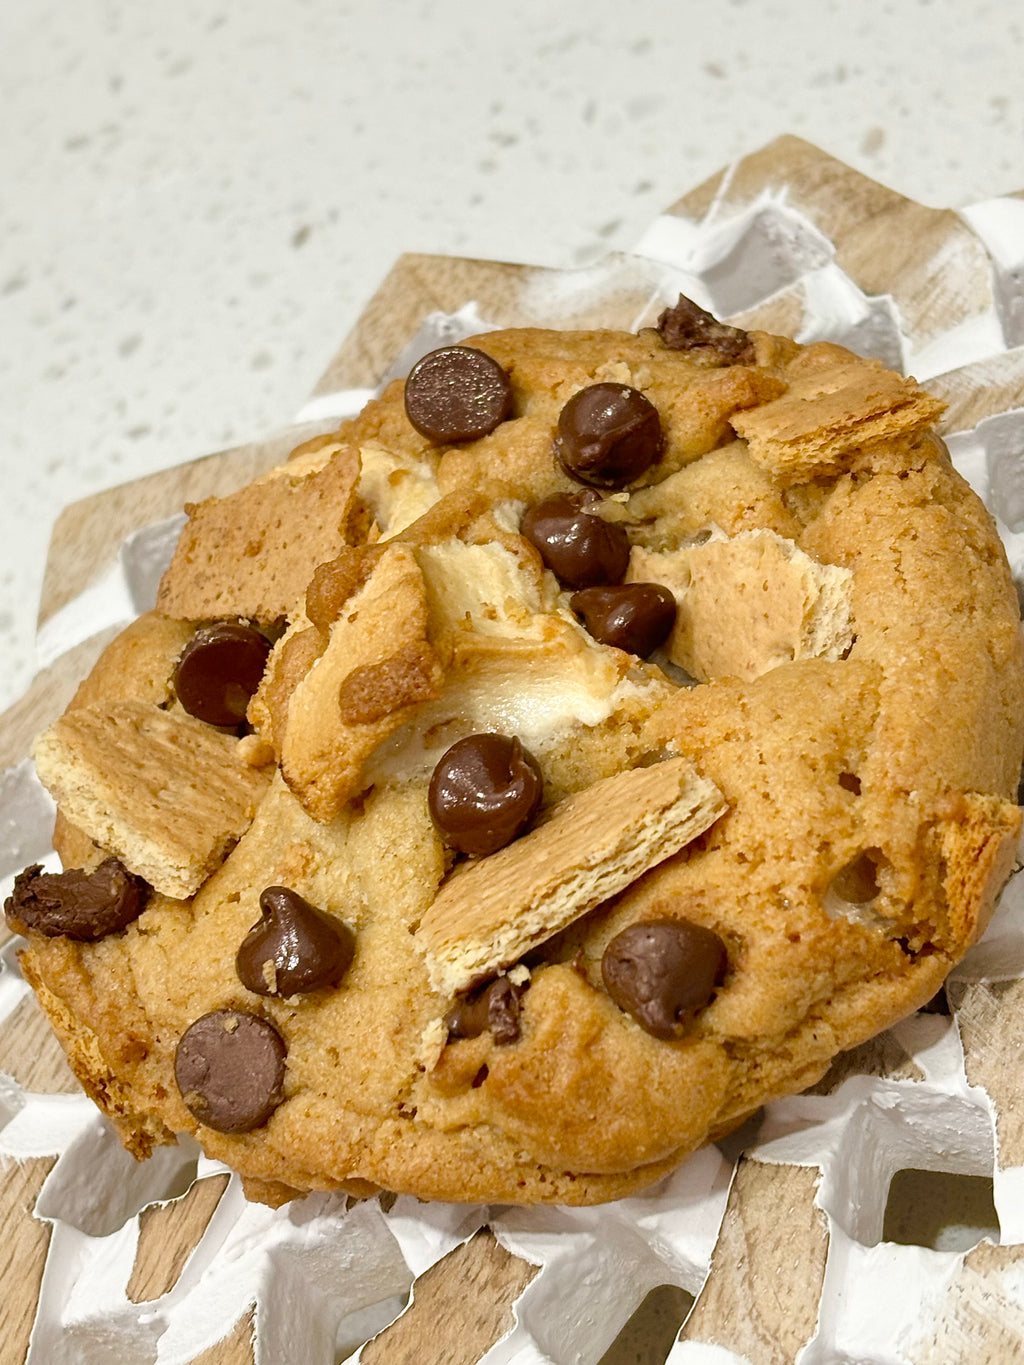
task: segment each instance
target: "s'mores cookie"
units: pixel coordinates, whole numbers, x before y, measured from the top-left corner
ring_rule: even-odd
[[[310,1190],[399,1191],[448,1200],[592,1203],[640,1190],[771,1098],[813,1085],[835,1057],[926,1002],[982,931],[1011,864],[1021,817],[1015,798],[1024,748],[1024,660],[1016,595],[994,525],[931,431],[943,408],[915,382],[827,342],[810,345],[727,326],[684,299],[639,334],[511,329],[433,352],[352,420],[237,494],[193,506],[153,612],[112,643],[66,714],[37,743],[37,767],[58,800],[62,875],[25,870],[6,911],[26,940],[21,960],[84,1085],[138,1156],[185,1130],[267,1199]]]

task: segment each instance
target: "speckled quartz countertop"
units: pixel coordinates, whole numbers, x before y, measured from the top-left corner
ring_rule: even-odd
[[[22,692],[33,671],[33,624],[50,526],[63,504],[111,485],[265,433],[289,420],[396,256],[410,250],[576,266],[631,245],[655,214],[722,165],[787,131],[806,137],[851,165],[926,203],[958,206],[1024,187],[1024,12],[1010,0],[773,0],[730,0],[711,6],[684,0],[577,0],[468,5],[459,0],[254,0],[243,6],[204,0],[156,6],[122,0],[0,1],[0,471],[0,707]]]

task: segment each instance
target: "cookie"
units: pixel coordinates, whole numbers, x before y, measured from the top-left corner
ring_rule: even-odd
[[[66,818],[88,834],[95,844],[115,854],[164,895],[185,899],[196,892],[248,826],[270,780],[267,772],[247,766],[230,738],[191,716],[171,713],[143,701],[123,701],[104,706],[75,708],[49,729],[36,743],[33,756],[40,776],[58,800]]]
[[[433,353],[344,426],[239,493],[194,507],[152,613],[111,644],[68,712],[37,743],[37,767],[58,800],[65,875],[25,870],[6,911],[27,942],[21,962],[86,1088],[139,1157],[184,1130],[241,1173],[250,1194],[277,1203],[302,1191],[387,1189],[454,1201],[592,1203],[639,1191],[772,1098],[815,1084],[834,1058],[925,1003],[982,931],[1011,864],[1021,820],[1015,797],[1024,749],[1024,660],[1016,595],[994,525],[932,431],[942,406],[912,381],[826,342],[810,345],[730,327],[683,300],[640,334],[505,330]]]
[[[267,624],[291,616],[302,600],[309,577],[309,563],[331,558],[346,541],[359,475],[358,457],[347,445],[314,442],[304,447],[299,457],[229,496],[186,505],[188,519],[171,563],[159,586],[157,608],[164,616],[180,620],[240,616]]]

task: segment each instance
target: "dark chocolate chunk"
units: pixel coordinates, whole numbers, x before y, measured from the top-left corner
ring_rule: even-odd
[[[608,945],[602,957],[602,978],[612,1000],[653,1036],[665,1040],[681,1037],[694,1014],[710,1002],[728,964],[725,944],[712,930],[683,920],[662,919],[636,923],[617,935]]]
[[[625,384],[603,382],[579,390],[566,404],[559,415],[555,445],[557,456],[568,474],[577,481],[598,487],[620,489],[642,476],[660,456],[663,445],[663,434],[657,409],[640,391]]]
[[[517,1041],[520,1035],[520,1002],[523,988],[515,985],[505,976],[500,976],[479,991],[468,995],[456,1003],[446,1017],[445,1022],[450,1037],[458,1039],[476,1037],[486,1031],[490,1032],[495,1043],[505,1045]]]
[[[282,1101],[287,1047],[274,1025],[255,1014],[223,1008],[202,1016],[189,1027],[178,1043],[175,1062],[176,1081],[186,1105],[199,1122],[222,1133],[246,1132],[263,1125]]]
[[[176,695],[186,712],[200,720],[215,726],[236,726],[245,721],[247,707],[262,678],[270,648],[268,640],[254,627],[235,622],[220,622],[198,630],[185,647],[175,667],[172,682]]]
[[[494,853],[520,834],[533,818],[542,798],[543,782],[539,765],[516,737],[488,733],[472,735],[453,744],[437,763],[428,789],[430,815],[444,842],[453,849],[480,857]]]
[[[406,380],[404,392],[405,410],[410,422],[420,434],[437,443],[457,443],[475,440],[487,434],[512,415],[513,401],[511,382],[507,373],[495,360],[479,349],[457,345],[434,350],[417,362]]]
[[[595,495],[562,493],[548,498],[528,509],[521,521],[521,533],[539,552],[545,564],[565,586],[580,588],[620,582],[628,567],[631,544],[623,527],[585,510],[589,501],[596,501]]]
[[[347,925],[318,909],[289,887],[274,885],[263,890],[259,897],[262,917],[248,932],[236,955],[236,969],[241,983],[254,993],[284,997],[338,984],[351,964],[355,950],[355,936]]]
[[[44,873],[40,864],[28,867],[16,877],[12,894],[4,903],[7,924],[17,932],[36,931],[48,937],[64,936],[79,941],[93,941],[123,929],[140,915],[149,897],[150,888],[143,879],[129,872],[117,858],[109,857],[90,873],[80,870],[70,870],[56,874]]]
[[[711,314],[680,294],[677,304],[664,310],[658,319],[657,330],[663,343],[667,348],[677,350],[701,350],[712,353],[724,363],[752,363],[755,357],[753,341],[747,332],[719,321]]]
[[[582,616],[590,634],[600,642],[645,658],[666,640],[674,625],[677,608],[673,593],[661,585],[650,583],[632,583],[615,586],[591,587],[575,593],[570,600],[571,607]]]

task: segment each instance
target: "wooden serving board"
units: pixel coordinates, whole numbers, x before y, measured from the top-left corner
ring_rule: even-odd
[[[667,213],[698,222],[712,212],[723,220],[768,193],[782,194],[835,244],[838,264],[868,293],[889,292],[920,334],[936,334],[987,310],[992,302],[989,257],[954,212],[923,207],[881,187],[798,139],[785,137],[742,160],[680,199]],[[813,1167],[771,1165],[740,1159],[708,1279],[682,1329],[682,1340],[729,1348],[754,1365],[789,1365],[815,1331],[828,1242],[827,1220],[813,1202],[819,1174]],[[315,394],[374,386],[432,310],[454,311],[472,299],[483,317],[503,325],[635,327],[653,319],[662,304],[653,299],[654,266],[616,261],[576,274],[577,286],[535,267],[415,255],[399,259],[327,369]],[[305,432],[215,454],[78,502],[65,510],[54,529],[41,601],[41,625],[108,567],[126,533],[178,512],[184,502],[227,492],[280,461]],[[512,1304],[535,1272],[484,1231],[420,1277],[413,1307],[364,1350],[363,1359],[375,1365],[473,1365],[512,1324]],[[0,1305],[0,1365],[19,1365],[25,1358],[49,1236],[48,1226],[32,1217],[33,1200],[53,1161],[41,1158],[3,1172],[0,1188],[0,1268],[6,1271]],[[226,1182],[216,1177],[199,1182],[178,1200],[145,1211],[127,1297],[141,1304],[171,1289],[218,1204]],[[956,1002],[964,1021],[969,1074],[983,1081],[1008,1117],[1017,1111],[1016,1040],[1024,1034],[1024,989],[1001,992],[965,986]],[[38,676],[22,700],[0,718],[0,768],[26,757],[33,735],[61,712],[111,632],[81,643]],[[73,1092],[77,1084],[33,999],[0,1023],[0,1067],[28,1089],[45,1093]],[[946,423],[953,429],[969,426],[988,413],[1024,404],[1024,352],[1019,350],[930,384],[951,404]],[[605,1365],[656,1365],[665,1358],[664,1302],[652,1302],[605,1358]],[[804,301],[794,286],[740,317],[746,324],[791,332],[800,327]],[[206,1365],[252,1365],[252,1315],[244,1315],[201,1360]],[[860,1049],[855,1065],[875,1074],[896,1074],[904,1062],[890,1041]],[[968,1337],[976,1359],[996,1359],[992,1324],[977,1314]],[[1006,1120],[1004,1156],[1024,1165],[1024,1131],[1019,1118]],[[935,263],[956,253],[958,290],[936,288]],[[944,1330],[941,1312],[935,1324],[936,1343]]]

